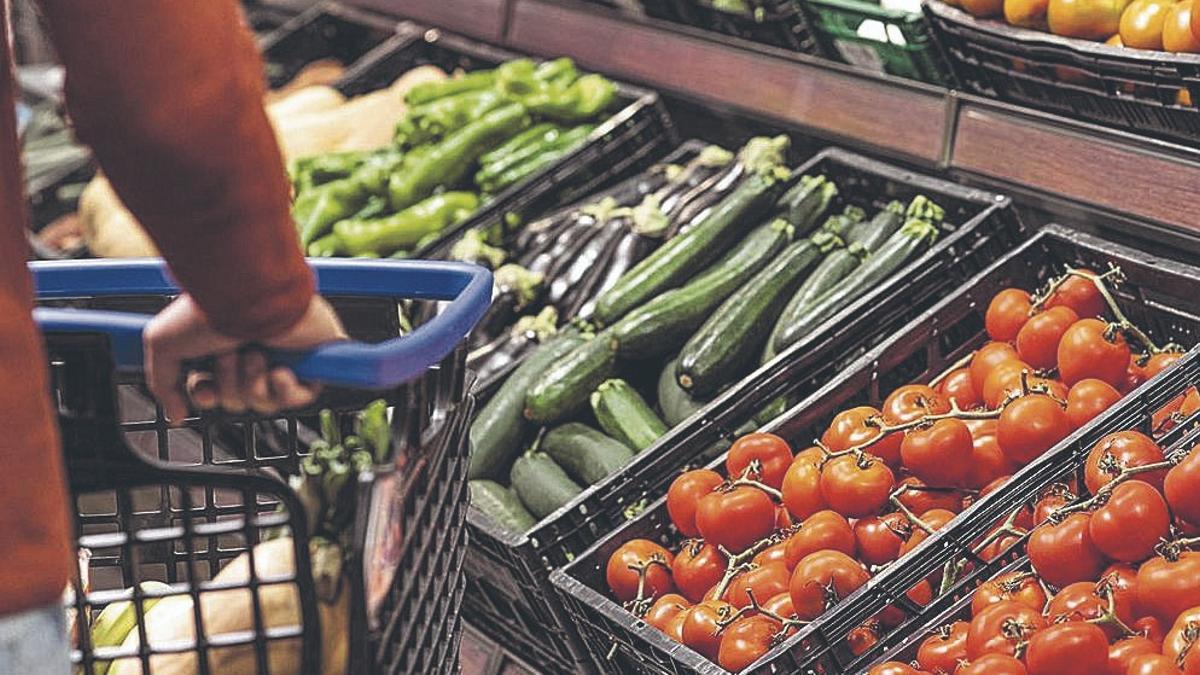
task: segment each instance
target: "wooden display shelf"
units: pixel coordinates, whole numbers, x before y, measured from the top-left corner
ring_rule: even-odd
[[[406,18],[444,28],[499,44],[504,40],[509,0],[350,0],[352,4],[391,15]]]

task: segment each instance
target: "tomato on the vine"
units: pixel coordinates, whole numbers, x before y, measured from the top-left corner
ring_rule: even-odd
[[[675,590],[671,573],[673,557],[669,551],[657,543],[644,539],[633,539],[621,545],[609,558],[606,569],[606,580],[609,587],[620,602],[630,601],[637,597],[639,584],[639,569],[644,569],[645,580],[644,593],[646,598],[655,598]]]
[[[937,391],[948,401],[953,400],[962,410],[969,410],[981,406],[983,402],[981,393],[975,390],[971,377],[970,368],[962,367],[948,373],[936,387]]]
[[[1161,654],[1150,654],[1148,655],[1140,655],[1131,660],[1124,675],[1184,675],[1176,666],[1174,659]]]
[[[1032,519],[1033,524],[1041,524],[1055,512],[1075,501],[1076,497],[1068,486],[1060,483],[1052,485],[1050,490],[1040,497],[1035,503]]]
[[[1120,431],[1105,436],[1091,449],[1085,462],[1084,477],[1087,488],[1093,494],[1103,486],[1117,477],[1123,469],[1147,465],[1164,461],[1164,454],[1160,446],[1152,439],[1138,431]],[[1139,474],[1137,478],[1157,488],[1162,487],[1166,470]]]
[[[868,671],[868,675],[924,675],[923,671],[920,671],[914,668],[909,664],[897,661],[888,661],[873,667]]]
[[[934,509],[940,509],[957,513],[963,510],[963,494],[959,490],[933,486],[928,486],[916,476],[909,476],[900,481],[897,485],[898,499],[904,506],[915,514],[920,515]]]
[[[1087,278],[1076,275],[1071,275],[1051,294],[1046,303],[1046,307],[1066,306],[1071,308],[1082,318],[1103,316],[1107,308],[1107,304],[1094,282]],[[1087,270],[1079,270],[1088,274],[1095,274]]]
[[[789,569],[785,564],[776,562],[751,569],[736,575],[730,583],[725,599],[739,609],[751,605],[750,598],[752,594],[757,601],[763,601],[789,590],[791,574]]]
[[[1182,666],[1183,672],[1188,675],[1195,673],[1200,673],[1200,645],[1195,644],[1200,641],[1200,606],[1195,606],[1181,612],[1170,629],[1167,633],[1162,646],[1162,653]]]
[[[1118,616],[1131,626],[1141,614],[1137,605],[1137,571],[1133,566],[1126,563],[1113,563],[1104,570],[1096,584],[1096,591],[1099,596],[1104,597],[1106,592],[1112,593]]]
[[[789,590],[786,590],[765,601],[761,606],[768,612],[786,618],[793,618],[795,613]]]
[[[1108,563],[1104,556],[1096,547],[1090,536],[1090,514],[1078,512],[1069,515],[1059,523],[1047,522],[1036,527],[1029,536],[1026,551],[1031,563],[1040,576],[1049,583],[1060,588],[1075,582],[1096,579]]]
[[[724,575],[727,563],[725,556],[719,551],[715,545],[698,540],[689,540],[684,542],[674,560],[672,567],[672,573],[675,585],[682,595],[693,603],[700,602],[709,589],[718,583]]]
[[[1026,378],[1033,378],[1034,368],[1022,360],[1014,358],[998,364],[990,370],[985,379],[981,393],[985,405],[992,409],[998,408],[1012,392],[1020,392],[1023,373]]]
[[[728,452],[725,464],[730,477],[740,477],[753,462],[757,462],[761,470],[752,477],[771,487],[778,489],[782,486],[785,475],[793,460],[793,453],[787,442],[778,436],[768,433],[750,433],[737,439]]]
[[[668,489],[667,498],[668,513],[672,522],[684,537],[694,537],[700,535],[695,523],[695,516],[698,501],[724,482],[724,478],[716,472],[708,469],[698,469],[685,472],[676,478]]]
[[[1053,622],[1064,621],[1091,621],[1106,615],[1108,607],[1108,599],[1100,595],[1104,588],[1092,581],[1080,581],[1065,586],[1052,598],[1043,613]],[[1117,602],[1114,595],[1114,613],[1126,626],[1134,621],[1134,608],[1128,598],[1123,598],[1121,602]],[[1117,626],[1105,626],[1111,633],[1110,637],[1120,637],[1121,631]]]
[[[1018,645],[1029,639],[1036,632],[1048,624],[1039,609],[1033,609],[1022,603],[1011,601],[1001,601],[986,608],[972,618],[967,634],[967,657],[973,661],[987,654],[1001,654],[1014,656]]]
[[[1155,617],[1147,615],[1136,620],[1131,626],[1135,633],[1144,636],[1161,647],[1161,645],[1166,635],[1166,631],[1161,621]]]
[[[675,614],[668,622],[664,630],[668,637],[678,643],[683,644],[684,641],[682,632],[684,623],[692,607],[689,607]]]
[[[788,468],[784,477],[781,491],[783,504],[795,518],[802,520],[828,507],[820,488],[821,464],[820,460],[812,461],[813,456],[806,451],[797,455]],[[814,448],[820,453],[820,448]]]
[[[1121,396],[1117,389],[1104,381],[1092,378],[1086,378],[1078,382],[1070,388],[1067,398],[1067,415],[1072,427],[1078,429],[1119,401]]]
[[[897,425],[912,421],[930,415],[944,414],[950,411],[950,406],[948,400],[930,386],[922,384],[909,384],[898,387],[884,400],[881,411],[884,418],[890,425]]]
[[[1009,360],[1020,360],[1016,348],[1007,342],[989,342],[976,351],[971,360],[969,367],[972,383],[974,389],[982,398],[986,378],[994,368]]]
[[[884,565],[898,558],[901,547],[912,531],[912,524],[900,513],[890,513],[880,517],[875,516],[859,519],[854,523],[853,530],[857,546],[858,557],[864,564],[876,566]]]
[[[1122,562],[1139,562],[1151,556],[1160,540],[1167,536],[1171,521],[1167,503],[1158,490],[1147,483],[1134,479],[1118,484],[1104,504],[1093,512],[1090,522],[1090,535],[1096,547],[1110,559]]]
[[[770,546],[754,556],[752,563],[760,566],[772,563],[786,564],[786,542],[781,542]]]
[[[1080,318],[1071,308],[1064,306],[1056,306],[1033,315],[1024,325],[1016,337],[1016,346],[1019,357],[1036,369],[1045,370],[1054,368],[1056,364],[1058,344],[1063,334]]]
[[[846,641],[852,654],[856,656],[860,656],[876,644],[878,643],[880,626],[876,620],[872,619],[851,629],[847,635]]]
[[[1200,552],[1185,551],[1174,560],[1160,556],[1152,558],[1141,565],[1137,575],[1137,602],[1138,612],[1156,617],[1164,627],[1173,624],[1180,613],[1192,607],[1200,606]]]
[[[901,445],[901,457],[906,468],[915,476],[927,484],[942,487],[962,486],[967,483],[972,469],[973,441],[969,428],[961,420],[950,418],[938,420],[931,425],[914,429],[906,433]]]
[[[881,436],[879,425],[885,423],[881,411],[869,406],[859,406],[841,412],[834,417],[829,427],[822,436],[822,443],[830,452],[840,452],[859,445],[866,451],[882,459],[892,467],[900,467],[900,445],[903,435],[894,433]],[[869,419],[876,424],[869,423]]]
[[[927,671],[953,673],[958,665],[959,661],[966,660],[966,640],[969,624],[965,621],[958,621],[942,627],[930,635],[919,645],[916,656],[916,661],[921,668]]]
[[[1102,320],[1089,318],[1079,320],[1064,333],[1057,349],[1057,360],[1060,376],[1069,387],[1086,378],[1100,379],[1115,387],[1119,387],[1125,380],[1131,352],[1123,334],[1119,331],[1110,330],[1110,326]]]
[[[1003,601],[1015,601],[1041,612],[1047,601],[1046,593],[1038,581],[1036,575],[1023,572],[1010,572],[998,576],[980,585],[973,595],[971,605],[972,615],[977,615],[988,607]]]
[[[1193,449],[1183,460],[1168,471],[1163,484],[1164,495],[1172,511],[1176,517],[1192,523],[1200,523],[1200,452]]]
[[[868,581],[870,576],[865,567],[855,559],[839,551],[823,550],[808,555],[799,562],[792,573],[789,589],[797,617],[802,620],[813,620]]]
[[[722,637],[721,624],[735,613],[736,609],[728,603],[720,600],[707,600],[690,608],[683,622],[682,631],[683,643],[711,661],[717,661]]]
[[[778,621],[764,615],[752,615],[739,619],[725,629],[721,637],[717,661],[722,668],[732,672],[737,672],[749,666],[770,650],[773,638],[783,627]]]
[[[1143,374],[1147,380],[1153,378],[1178,361],[1184,356],[1184,352],[1178,351],[1164,351],[1150,356],[1142,367]]]
[[[1108,669],[1108,639],[1102,629],[1090,623],[1067,622],[1052,625],[1035,632],[1029,640],[1024,657],[1029,675],[1095,675]]]
[[[958,515],[950,511],[939,509],[933,509],[917,516],[923,523],[935,532],[939,531]],[[931,535],[917,524],[913,523],[912,533],[901,547],[899,555],[903,556],[915,549]]]
[[[664,632],[668,632],[668,626],[675,616],[689,608],[691,604],[682,596],[672,593],[668,593],[658,598],[650,608],[643,619],[647,624]]]
[[[830,459],[822,468],[820,482],[823,497],[831,509],[849,518],[864,517],[878,513],[887,502],[895,483],[895,478],[890,468],[879,458],[869,454],[860,456],[846,455]]]
[[[1023,289],[1007,288],[996,294],[990,302],[985,314],[985,327],[989,337],[993,340],[1004,342],[1010,342],[1015,340],[1021,328],[1030,318],[1031,306],[1031,298],[1029,293]]]
[[[1145,637],[1138,635],[1124,638],[1111,644],[1108,650],[1108,672],[1123,675],[1128,671],[1131,662],[1138,656],[1159,653],[1159,646]]]
[[[846,518],[840,514],[831,510],[826,510],[817,513],[802,522],[798,530],[789,537],[786,544],[786,562],[788,567],[794,569],[801,560],[810,554],[823,550],[839,551],[849,556],[856,556],[856,540],[854,532]]]
[[[1041,456],[1069,435],[1072,429],[1065,410],[1059,402],[1043,394],[1030,394],[1019,398],[1006,406],[1000,416],[997,429],[997,441],[1005,456],[1015,464],[1022,466]]]
[[[965,486],[973,489],[980,490],[986,487],[998,478],[1011,475],[1017,468],[1000,447],[996,433],[974,435],[972,444],[971,459],[971,466]]]
[[[953,675],[1027,675],[1027,670],[1021,661],[1012,656],[1004,654],[992,653],[972,660],[953,672]]]
[[[767,536],[774,530],[776,521],[776,505],[767,493],[753,486],[738,486],[726,491],[720,490],[707,494],[699,500],[695,518],[697,527],[701,535],[709,543],[724,547],[731,552],[736,553],[743,551],[755,542]]]

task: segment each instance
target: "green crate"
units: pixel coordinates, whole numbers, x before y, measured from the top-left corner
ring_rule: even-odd
[[[809,25],[826,56],[875,71],[945,86],[951,82],[950,71],[932,38],[927,21],[922,13],[882,8],[877,0],[798,0],[809,16]],[[868,25],[863,35],[859,32],[865,22],[875,22]]]

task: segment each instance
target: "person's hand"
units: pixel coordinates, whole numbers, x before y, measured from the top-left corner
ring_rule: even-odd
[[[187,416],[189,396],[197,409],[223,408],[232,412],[242,412],[248,409],[263,414],[273,414],[281,410],[306,406],[314,401],[319,390],[318,386],[301,383],[289,369],[280,367],[269,369],[265,354],[254,350],[240,350],[242,342],[216,332],[190,296],[183,294],[151,320],[143,334],[147,385],[162,406],[168,421],[177,425]],[[346,334],[331,307],[320,296],[316,295],[300,321],[282,334],[259,342],[268,347],[291,350],[307,349],[331,341],[346,339]],[[213,374],[188,372],[186,386],[182,386],[184,361],[216,356]]]

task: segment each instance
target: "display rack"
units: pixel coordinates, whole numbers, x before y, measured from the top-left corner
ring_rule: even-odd
[[[430,24],[496,43],[503,43],[507,25],[510,0],[352,0],[352,4],[395,16],[399,16]]]

